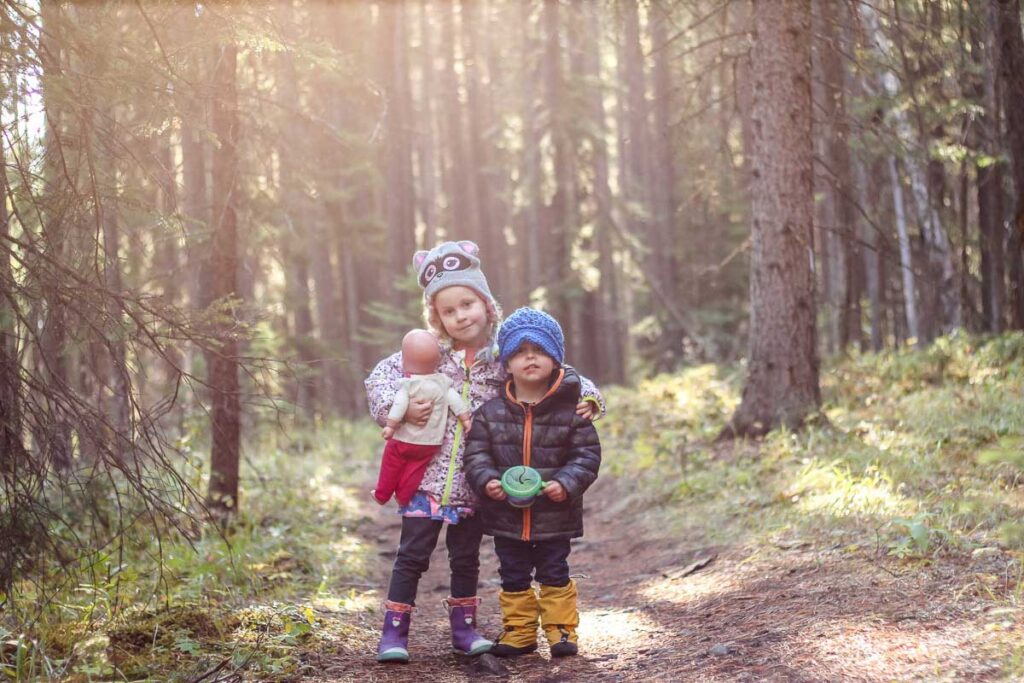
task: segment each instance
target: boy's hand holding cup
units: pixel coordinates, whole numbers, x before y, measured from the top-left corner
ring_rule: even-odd
[[[500,481],[496,479],[492,479],[485,485],[485,491],[490,498],[498,501],[502,501],[506,499],[507,495],[502,486]]]
[[[548,498],[554,502],[563,502],[568,498],[567,493],[563,486],[558,481],[550,481],[544,487],[542,491]]]

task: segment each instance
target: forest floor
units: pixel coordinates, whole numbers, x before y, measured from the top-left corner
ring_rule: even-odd
[[[63,565],[20,585],[0,614],[0,674],[17,681],[190,683],[392,681],[976,681],[1024,681],[1024,334],[983,339],[943,338],[927,349],[850,356],[822,369],[823,417],[799,433],[776,431],[761,440],[714,444],[714,437],[738,403],[744,370],[708,365],[605,391],[610,411],[597,425],[604,449],[601,476],[586,496],[585,537],[574,544],[569,566],[579,576],[580,655],[553,662],[545,649],[513,660],[453,655],[442,599],[448,595],[447,554],[441,542],[420,585],[407,665],[376,663],[384,592],[400,531],[393,504],[380,508],[368,496],[382,441],[369,419],[320,426],[316,431],[275,427],[253,435],[244,469],[241,510],[229,542],[209,531],[197,538],[156,540],[141,526],[123,555],[103,552],[72,577]],[[498,580],[492,543],[486,538],[482,549],[480,627],[489,638],[499,634]]]
[[[468,659],[451,652],[446,615],[440,601],[448,594],[447,557],[441,543],[422,582],[411,634],[411,663],[382,665],[374,661],[379,615],[350,615],[360,627],[340,654],[311,654],[310,662],[320,673],[311,681],[466,681],[480,679],[526,681],[781,681],[1001,680],[1007,677],[1006,658],[1011,643],[1024,644],[1024,620],[1018,608],[1009,606],[1020,579],[1019,559],[995,547],[911,564],[881,555],[876,547],[833,543],[826,530],[817,537],[779,538],[769,545],[712,545],[698,534],[684,540],[665,535],[618,504],[624,483],[608,476],[587,495],[586,537],[575,543],[570,563],[580,587],[580,656],[552,661],[544,646],[536,653],[512,659]],[[385,586],[400,523],[392,508],[384,508],[362,531],[379,549],[376,573],[381,586]],[[491,638],[500,631],[495,558],[489,539],[482,546],[481,629]]]

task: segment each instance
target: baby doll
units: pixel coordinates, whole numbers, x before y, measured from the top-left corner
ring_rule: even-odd
[[[426,330],[411,330],[402,340],[402,363],[406,377],[401,380],[381,436],[388,440],[383,453],[379,477],[373,495],[379,504],[386,504],[393,494],[400,505],[407,505],[418,488],[426,468],[443,442],[449,408],[458,418],[468,433],[471,423],[471,416],[465,402],[452,387],[451,381],[446,375],[437,372],[440,350],[436,338]],[[432,411],[424,427],[401,422],[412,398],[432,400]]]

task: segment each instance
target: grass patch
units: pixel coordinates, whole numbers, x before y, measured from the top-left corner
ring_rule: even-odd
[[[668,502],[673,511],[658,520],[683,538],[697,534],[713,542],[767,543],[786,535],[825,537],[837,543],[860,543],[905,558],[927,558],[937,553],[995,545],[1016,549],[1024,548],[1024,494],[1019,485],[1024,466],[1024,335],[1017,333],[989,339],[944,338],[925,351],[906,349],[878,355],[858,355],[826,365],[822,373],[824,410],[832,425],[811,427],[801,433],[774,432],[762,441],[715,446],[712,441],[739,401],[742,373],[706,365],[641,383],[635,390],[609,390],[609,415],[600,425],[609,472],[639,480],[634,503],[656,517]]]
[[[85,559],[78,575],[90,577],[67,585],[61,566],[22,582],[7,600],[4,622],[0,622],[0,673],[10,680],[119,681],[189,681],[223,663],[226,671],[245,669],[249,677],[261,680],[283,680],[311,670],[307,654],[341,648],[354,634],[344,615],[374,608],[352,585],[366,583],[371,553],[359,535],[367,494],[356,487],[370,478],[379,444],[377,430],[367,422],[339,423],[293,440],[279,431],[265,433],[247,445],[240,498],[242,513],[227,539],[206,528],[190,539],[168,536],[160,540],[141,534],[131,535],[123,555],[100,553]],[[50,605],[38,614],[33,608],[46,597]],[[304,452],[289,450],[300,442]]]

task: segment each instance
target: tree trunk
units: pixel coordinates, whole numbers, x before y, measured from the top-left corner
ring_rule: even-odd
[[[822,239],[829,248],[823,249],[828,255],[828,278],[825,285],[827,300],[829,304],[829,336],[838,351],[844,351],[851,342],[861,340],[859,294],[856,289],[854,276],[858,257],[855,236],[858,222],[854,204],[849,139],[849,129],[845,104],[845,81],[837,6],[830,0],[818,0],[821,27],[819,49],[823,79],[822,106],[822,130],[825,141],[825,158],[828,167],[824,171],[829,195],[828,208]]]
[[[866,225],[863,232],[863,259],[864,277],[870,309],[870,340],[871,350],[877,353],[884,348],[884,281],[882,275],[882,238],[875,225]],[[856,164],[857,187],[859,202],[865,209],[872,203],[877,206],[882,203],[876,198],[880,195],[880,187],[877,183],[877,174],[873,173],[870,179],[862,161]],[[878,192],[872,192],[873,187],[878,189]]]
[[[1003,108],[1006,123],[1007,145],[1011,159],[1014,185],[1014,200],[1013,219],[1007,244],[1006,257],[1010,288],[1009,308],[1014,329],[1024,330],[1024,105],[1024,39],[1022,35],[1020,0],[992,0],[995,5],[999,71]]]
[[[493,122],[487,120],[484,103],[484,92],[486,85],[483,81],[484,51],[477,41],[483,24],[479,12],[487,7],[479,0],[462,0],[460,4],[462,11],[462,43],[465,53],[465,65],[469,142],[468,148],[469,172],[473,174],[476,193],[476,225],[481,253],[488,264],[488,281],[493,291],[502,292],[506,281],[503,236],[494,220],[494,210],[492,156],[492,145],[488,131],[493,129]]]
[[[624,384],[626,380],[623,340],[629,332],[619,322],[618,298],[619,278],[613,258],[614,240],[612,218],[613,205],[609,177],[609,159],[603,82],[601,78],[600,41],[602,30],[599,6],[585,0],[574,0],[572,7],[574,20],[579,28],[579,38],[573,52],[574,59],[573,80],[584,88],[586,109],[589,124],[581,127],[583,137],[590,144],[593,179],[592,201],[595,232],[591,246],[597,253],[597,268],[599,279],[594,290],[585,292],[584,332],[591,345],[586,351],[587,359],[579,365],[600,383]]]
[[[749,372],[740,405],[721,436],[760,435],[778,426],[799,427],[820,406],[819,367],[816,342],[814,281],[811,266],[813,207],[811,104],[811,0],[762,0],[755,5],[753,56],[753,177],[751,187],[752,242],[751,281],[751,311]]]
[[[62,206],[70,189],[65,186],[66,172],[59,167],[63,154],[63,131],[62,100],[68,94],[57,92],[56,85],[62,78],[62,26],[61,9],[57,0],[44,0],[41,4],[42,26],[40,37],[40,58],[43,76],[43,103],[45,111],[44,156],[44,193],[46,209],[43,213],[42,242],[46,257],[58,264],[66,264],[69,251],[67,223],[62,215]],[[47,387],[47,394],[44,400],[48,411],[47,424],[40,426],[34,440],[46,458],[62,471],[70,467],[72,458],[71,427],[70,420],[57,398],[69,391],[69,355],[67,347],[68,318],[67,303],[60,294],[56,283],[44,282],[42,289],[46,310],[38,347],[38,356]]]
[[[667,37],[670,20],[669,9],[662,0],[658,0],[649,5],[648,26],[654,58],[652,74],[653,96],[653,130],[651,147],[653,172],[651,180],[652,210],[651,240],[652,260],[660,287],[672,298],[678,295],[677,272],[679,268],[676,256],[677,245],[684,242],[682,226],[677,225],[677,205],[676,188],[678,180],[675,163],[671,116],[673,110],[670,65],[670,50]],[[683,350],[683,334],[671,316],[665,316],[656,365],[657,370],[672,371]]]
[[[419,202],[421,218],[425,227],[423,248],[431,249],[437,241],[437,231],[439,223],[438,212],[437,166],[435,152],[436,141],[435,128],[435,110],[434,103],[437,98],[434,68],[434,31],[429,21],[431,0],[421,0],[419,13],[421,88],[418,110],[415,123],[417,147],[419,191],[417,195]]]
[[[311,305],[310,274],[310,253],[316,250],[310,237],[312,212],[305,192],[301,161],[305,156],[303,131],[294,124],[285,127],[278,146],[282,228],[280,235],[283,272],[285,284],[285,313],[292,320],[288,332],[288,342],[294,348],[298,364],[296,368],[295,379],[288,396],[294,403],[299,414],[310,420],[314,419],[317,411],[318,398],[316,388],[320,368],[314,335],[314,324]],[[290,51],[279,54],[277,69],[280,86],[279,96],[284,106],[300,101],[298,77]]]
[[[922,337],[918,314],[915,275],[910,241],[905,213],[905,205],[902,187],[902,181],[895,156],[889,155],[888,161],[895,217],[897,229],[903,290],[904,306],[909,336],[915,340],[916,345],[921,346],[925,342]]]
[[[481,237],[476,229],[474,201],[473,174],[468,171],[463,128],[463,109],[461,101],[455,49],[456,35],[454,24],[457,2],[450,0],[441,4],[441,44],[444,50],[444,64],[440,86],[443,105],[442,130],[445,150],[448,156],[443,168],[444,189],[449,210],[445,223],[449,227],[447,239],[468,239],[479,241]]]
[[[386,92],[385,147],[385,197],[388,231],[389,259],[386,270],[390,276],[405,274],[410,267],[412,254],[415,250],[415,188],[412,165],[412,102],[409,70],[406,1],[401,0],[380,4],[381,20],[380,54],[382,74]],[[406,294],[400,287],[389,287],[392,307],[399,310],[404,306]]]
[[[554,192],[548,212],[551,218],[547,233],[550,254],[549,269],[543,274],[541,283],[548,287],[548,300],[552,314],[566,325],[567,349],[570,358],[578,358],[581,333],[580,324],[579,289],[570,263],[571,247],[579,222],[575,166],[575,161],[567,124],[568,114],[564,100],[562,50],[560,42],[561,24],[558,0],[545,0],[543,7],[545,104],[548,111],[554,181]]]
[[[970,30],[972,48],[971,56],[980,76],[973,76],[969,93],[981,108],[968,131],[968,143],[987,158],[978,160],[975,165],[979,235],[982,323],[985,330],[997,334],[1003,331],[1005,291],[1004,277],[1003,175],[1004,163],[1000,157],[1000,106],[997,95],[996,76],[998,61],[995,46],[982,39],[988,33],[981,31],[972,23]],[[989,20],[989,6],[983,6],[978,19],[983,26],[994,28]]]
[[[525,303],[533,290],[541,285],[544,261],[541,249],[541,237],[546,231],[541,212],[543,175],[540,151],[540,139],[541,135],[538,112],[537,84],[539,80],[535,44],[532,32],[531,10],[534,4],[529,0],[523,0],[518,5],[521,42],[521,61],[523,72],[522,116],[523,124],[522,181],[525,196],[520,218],[524,236],[522,253],[523,271],[525,278],[525,290],[520,297]]]
[[[238,247],[237,213],[239,200],[238,171],[238,119],[236,81],[237,47],[232,44],[218,48],[215,66],[212,117],[212,131],[218,142],[213,158],[214,231],[211,245],[212,299],[225,307],[221,314],[228,319],[221,323],[222,339],[210,357],[209,382],[212,393],[211,428],[212,440],[211,467],[207,505],[216,520],[223,525],[236,513],[238,505],[240,442],[240,389],[238,371],[238,343],[232,321],[236,312],[233,303],[238,291]]]
[[[18,357],[18,312],[16,308],[15,281],[11,266],[10,221],[7,202],[11,197],[7,181],[7,168],[5,154],[7,141],[13,138],[4,127],[4,120],[0,119],[0,453],[5,454],[0,459],[0,476],[4,477],[4,492],[11,492],[17,483],[20,466],[28,462],[22,438],[21,393],[20,367]],[[9,572],[0,570],[0,587],[8,586]],[[6,74],[0,74],[0,94],[6,95]]]

